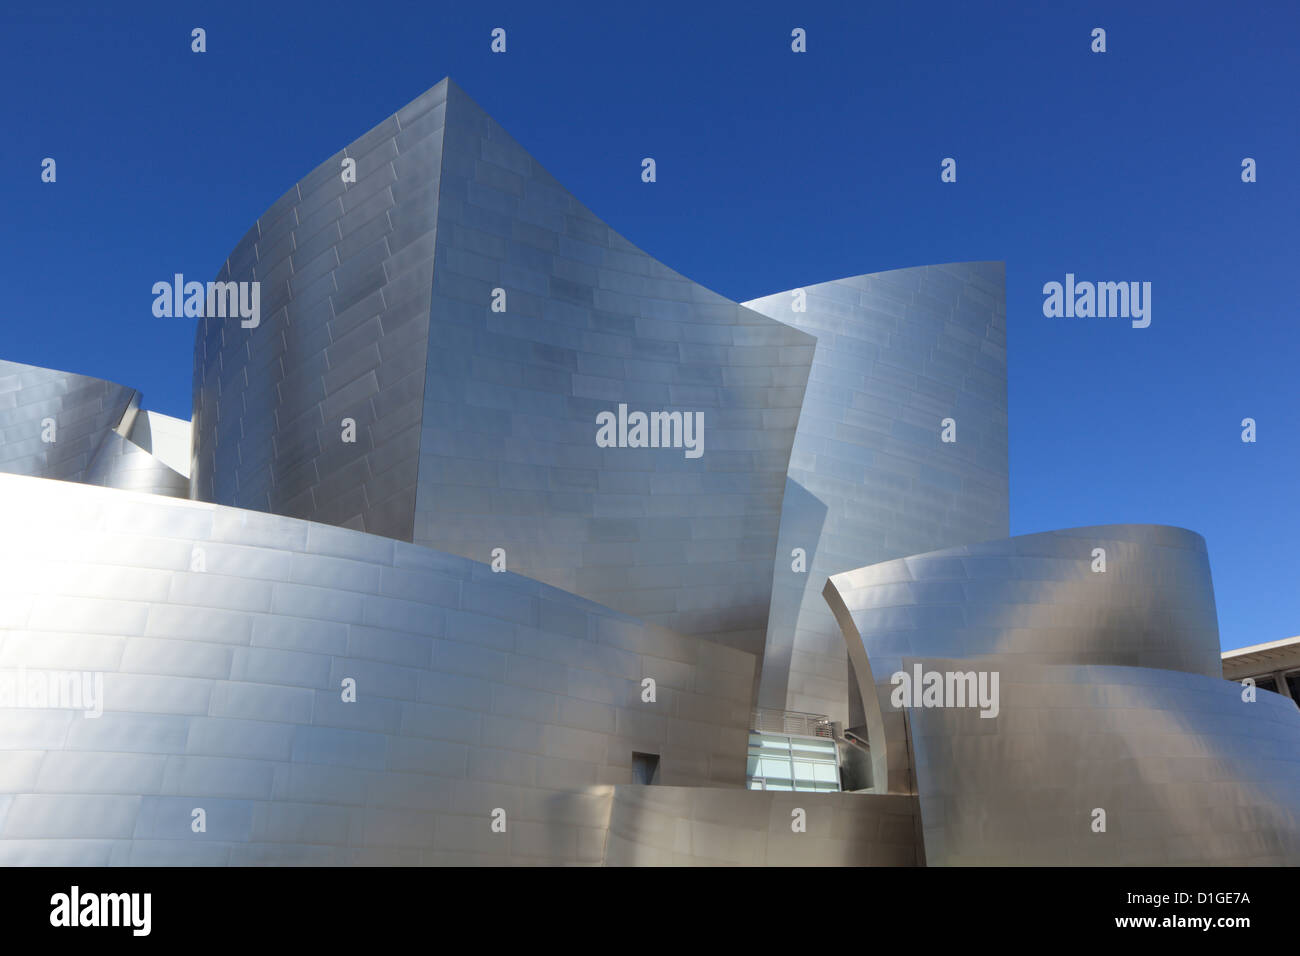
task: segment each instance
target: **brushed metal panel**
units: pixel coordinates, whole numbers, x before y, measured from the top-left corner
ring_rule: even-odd
[[[849,709],[849,676],[839,630],[821,595],[827,576],[892,558],[1007,535],[1008,489],[1004,266],[999,262],[970,262],[908,268],[806,286],[805,311],[795,311],[795,289],[746,302],[746,306],[816,336],[817,346],[791,455],[773,572],[772,593],[759,693],[760,706],[825,714],[848,725],[860,721]],[[940,441],[941,422],[947,417],[957,421],[956,443]],[[807,571],[794,571],[791,554],[796,547],[806,552]]]
[[[7,532],[0,558],[0,665],[6,672],[94,668],[102,676],[102,716],[88,717],[71,709],[6,708],[0,714],[0,860],[10,864],[192,865],[602,862],[595,833],[606,824],[583,788],[631,782],[633,751],[655,748],[665,784],[741,789],[754,656],[671,632],[524,577],[409,543],[290,518],[181,499],[0,474],[0,520]],[[491,812],[500,806],[508,813],[508,834],[491,832]],[[658,701],[642,701],[642,677],[658,680]],[[207,811],[207,832],[190,830],[194,807]],[[340,697],[345,677],[358,683],[355,704]]]

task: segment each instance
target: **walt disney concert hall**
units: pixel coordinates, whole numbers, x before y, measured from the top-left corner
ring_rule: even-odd
[[[206,311],[195,320],[192,422],[151,412],[132,387],[0,360],[0,865],[957,865],[1300,864],[1300,712],[1288,696],[1224,679],[1208,553],[1199,534],[1161,525],[1111,525],[1009,537],[1005,291],[1001,262],[943,264],[858,276],[735,303],[678,274],[616,235],[448,79],[320,163],[267,209],[233,248],[214,281],[259,290],[253,320]]]

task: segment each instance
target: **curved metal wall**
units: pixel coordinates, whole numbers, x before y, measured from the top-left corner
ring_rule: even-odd
[[[817,345],[791,458],[781,517],[759,694],[760,706],[825,714],[850,726],[860,718],[850,712],[843,638],[821,595],[828,575],[897,557],[1004,536],[1008,533],[1008,483],[1004,265],[1000,262],[970,262],[919,267],[848,278],[806,287],[803,304],[790,291],[759,298],[744,305],[817,336]],[[941,422],[949,417],[956,421],[956,442],[941,442]],[[791,554],[796,547],[806,552],[807,570],[794,571]]]
[[[908,711],[927,861],[933,865],[1300,865],[1300,712],[1291,700],[1265,690],[1246,703],[1239,685],[1198,674],[1139,667],[1036,665],[999,655],[975,666],[997,668],[1001,674],[1001,712],[996,719],[981,718],[976,711],[914,708]],[[971,668],[973,658],[956,661],[908,659],[930,669]]]
[[[152,454],[116,432],[106,434],[87,470],[83,481],[88,484],[181,498],[189,498],[190,480],[161,461]]]
[[[706,788],[620,786],[612,789],[604,863],[611,866],[914,866],[919,864],[915,798],[903,795],[726,790]],[[790,827],[794,809],[803,810],[807,830],[795,834]]]
[[[501,547],[511,569],[683,633],[704,636],[760,655],[770,598],[771,572],[786,470],[813,349],[813,338],[708,291],[635,248],[588,211],[454,84],[449,90],[414,541],[483,561]],[[699,412],[704,418],[702,456],[688,459],[681,448],[603,448],[596,445],[596,416],[622,404],[632,411]],[[505,312],[490,309],[494,287],[506,292]]]
[[[922,554],[832,576],[825,589],[859,673],[869,675],[861,693],[873,715],[871,745],[880,789],[918,792],[927,864],[1024,865],[1297,864],[1300,860],[1300,712],[1290,700],[1261,690],[1254,701],[1243,700],[1242,688],[1222,681],[1213,586],[1203,538],[1181,528],[1123,524],[1055,531]],[[969,706],[891,706],[892,673],[925,671],[997,674],[1000,686],[993,718]]]
[[[423,396],[445,102],[448,84],[445,80],[325,161],[269,207],[229,255],[216,280],[260,283],[261,319],[257,328],[243,328],[239,318],[204,318],[198,322],[195,345],[193,497],[200,500],[309,519],[410,541],[419,451],[420,404]],[[355,160],[356,182],[343,181],[343,159]],[[345,418],[355,423],[355,441],[344,440]]]
[[[1116,525],[1054,531],[910,557],[833,576],[825,589],[859,671],[876,682],[862,687],[863,700],[878,706],[871,742],[881,788],[919,793],[927,863],[936,864],[1290,864],[1300,863],[1300,713],[1292,702],[1266,691],[1247,701],[1239,687],[1221,680],[1215,605],[1204,540],[1190,531],[1162,526]],[[890,675],[923,671],[997,674],[1000,686],[994,717],[972,707],[892,706]]]
[[[85,482],[92,464],[107,436],[112,435],[139,397],[135,390],[114,383],[77,374],[0,360],[0,472]],[[43,440],[44,420],[53,419],[55,426],[51,443]]]
[[[868,716],[876,788],[893,792],[915,792],[909,770],[904,714],[890,706],[890,676],[902,668],[904,657],[930,658],[993,657],[1043,664],[1090,664],[1162,668],[1207,676],[1220,675],[1218,625],[1207,553],[1202,537],[1184,529],[1150,525],[1109,525],[1052,531],[912,556],[831,576],[824,594],[842,629]],[[1105,550],[1105,572],[1094,571],[1097,548]]]
[[[1008,511],[1004,273],[1002,263],[956,263],[861,276],[790,292],[736,304],[693,283],[626,242],[575,199],[451,81],[445,80],[324,162],[273,204],[234,249],[216,279],[261,285],[260,324],[205,317],[195,330],[193,448],[179,420],[141,418],[134,390],[81,376],[0,361],[0,473],[0,500],[0,864],[434,863],[797,864],[1300,863],[1300,710],[1266,691],[1252,701],[1222,680],[1212,583],[1203,539],[1179,528],[1106,525],[1004,539]],[[875,794],[773,794],[742,790],[757,654],[762,656],[760,706],[817,712],[868,728]],[[997,672],[1000,712],[891,705],[889,675],[913,668]],[[703,450],[597,446],[597,414],[619,411],[703,413]],[[84,676],[104,711],[90,716],[27,692],[71,693]],[[632,787],[634,752],[658,758],[658,788]],[[787,812],[806,802],[810,832],[789,840]],[[56,443],[40,440],[45,418],[58,425]],[[504,834],[489,826],[498,807],[510,821]],[[943,419],[955,420],[956,442],[941,441]],[[792,548],[805,550],[806,573],[792,569]]]
[[[406,540],[486,562],[501,547],[510,569],[672,629],[761,654],[784,479],[813,349],[812,337],[709,292],[631,246],[582,206],[453,83],[445,81],[318,168],[270,208],[233,252],[218,279],[262,282],[262,323],[244,330],[237,319],[201,320],[195,342],[195,498],[300,517]],[[687,459],[684,449],[598,448],[596,414],[622,404],[632,411],[703,412],[703,454]],[[342,184],[338,167],[342,157],[357,157],[357,184]],[[340,421],[347,416],[357,423],[356,444],[341,441]],[[504,311],[492,310],[494,288],[505,291]]]
[[[633,751],[659,755],[659,780],[671,785],[740,787],[744,780],[749,696],[755,663],[752,655],[671,633],[525,578],[414,545],[286,517],[68,483],[0,475],[0,523],[7,531],[0,564],[0,675],[79,672],[102,675],[102,717],[68,709],[10,706],[0,712],[0,862],[7,864],[343,864],[364,863],[601,862],[609,805],[578,792],[591,785],[631,783]],[[506,834],[489,828],[496,807],[507,811]],[[356,679],[356,703],[342,701],[342,681]],[[656,702],[641,699],[645,677],[657,680]],[[193,809],[206,811],[206,831],[192,831]]]

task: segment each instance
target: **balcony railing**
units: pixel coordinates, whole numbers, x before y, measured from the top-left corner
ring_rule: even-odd
[[[757,732],[818,737],[832,739],[833,735],[828,715],[758,708],[752,712],[751,729]]]

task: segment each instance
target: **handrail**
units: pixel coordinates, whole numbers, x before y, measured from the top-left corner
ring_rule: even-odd
[[[829,717],[823,714],[779,710],[764,708],[754,708],[751,717],[751,731],[808,736],[832,739],[834,735]]]

